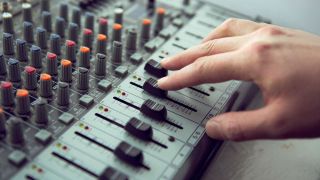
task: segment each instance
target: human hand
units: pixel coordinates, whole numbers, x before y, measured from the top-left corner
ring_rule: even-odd
[[[260,109],[240,112],[230,112],[219,115],[208,121],[206,125],[206,132],[211,138],[241,141],[241,140],[260,139],[299,138],[320,137],[320,101],[318,97],[320,93],[320,37],[301,31],[272,25],[257,23],[251,21],[238,19],[229,19],[210,33],[200,44],[172,57],[163,60],[161,64],[164,68],[176,71],[170,75],[159,80],[158,85],[161,89],[175,90],[204,83],[216,83],[231,80],[238,80],[251,81],[258,85],[262,92],[265,106]]]

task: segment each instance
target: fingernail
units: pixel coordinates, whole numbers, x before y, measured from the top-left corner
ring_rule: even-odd
[[[220,123],[219,123],[215,120],[214,119],[209,121],[208,121],[206,125],[206,129],[207,133],[211,138],[218,139],[223,139],[223,137],[221,133],[220,127]]]
[[[157,82],[158,87],[160,87],[161,88],[163,84],[167,79],[167,77],[162,77],[164,78],[159,79]]]

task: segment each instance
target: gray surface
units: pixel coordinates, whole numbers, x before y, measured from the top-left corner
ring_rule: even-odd
[[[261,140],[242,142],[227,142],[222,146],[217,155],[212,161],[202,179],[205,180],[215,179],[220,180],[253,180],[257,179],[262,180],[276,179],[289,180],[320,180],[320,139],[312,139],[308,140]],[[250,108],[261,106],[261,98],[259,94],[253,101]]]
[[[273,23],[276,24],[300,29],[318,34],[320,34],[320,23],[318,23],[320,15],[319,6],[320,8],[320,0],[269,0],[265,1],[249,0],[208,0],[220,5],[251,16],[261,15],[268,18],[272,19]]]

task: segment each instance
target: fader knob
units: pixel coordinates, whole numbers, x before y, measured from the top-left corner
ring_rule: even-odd
[[[29,92],[27,90],[23,89],[18,89],[16,93],[16,107],[17,113],[21,115],[25,115],[30,113],[30,105]]]
[[[162,121],[166,120],[167,116],[167,111],[166,107],[153,101],[149,99],[145,101],[144,102],[141,107],[141,109],[140,109],[143,114],[155,120]]]
[[[42,49],[47,49],[47,38],[46,33],[47,35],[46,29],[45,29],[41,27],[37,27],[36,31],[36,35],[37,45]]]
[[[17,83],[21,81],[20,64],[18,60],[11,58],[10,58],[8,62],[9,79],[9,81]]]
[[[57,97],[57,104],[60,106],[68,106],[69,102],[70,95],[69,94],[69,84],[63,82],[59,82],[58,84]]]
[[[57,34],[51,34],[50,37],[50,50],[51,52],[57,54],[55,55],[60,55],[61,53],[61,44],[60,46],[61,37]]]
[[[121,172],[111,167],[107,167],[99,176],[99,180],[129,180],[128,176]]]
[[[90,67],[90,49],[87,47],[82,46],[81,48],[80,46],[80,52],[79,67],[83,67],[89,69]]]
[[[79,27],[78,25],[74,23],[70,23],[69,25],[68,32],[68,39],[77,43],[78,41],[78,35]]]
[[[87,91],[89,88],[89,70],[87,68],[79,67],[78,74],[78,79],[77,88],[82,91]]]
[[[137,40],[137,33],[135,29],[130,29],[127,36],[127,41],[125,42],[127,42],[126,46],[127,54],[131,55],[132,54],[136,51],[137,47],[136,48]]]
[[[1,83],[1,95],[0,93],[1,97],[0,99],[1,101],[1,105],[6,107],[8,106],[12,106],[14,104],[13,87],[12,83],[11,82],[7,82],[3,81]]]
[[[66,37],[65,36],[65,26],[66,22],[65,22],[64,18],[60,17],[57,17],[55,23],[55,30],[56,34],[57,34],[62,38]]]
[[[72,17],[71,19],[72,23],[77,24],[78,27],[81,27],[81,10],[78,8],[74,8],[72,11]]]
[[[30,66],[25,66],[24,73],[25,76],[24,81],[24,87],[28,90],[32,90],[32,91],[37,89],[37,82],[36,69],[34,67]]]
[[[114,152],[115,155],[120,159],[124,161],[129,164],[136,166],[141,166],[143,163],[143,154],[141,150],[134,147],[127,143],[123,141],[116,147],[116,148]]]
[[[107,36],[108,34],[108,20],[104,18],[100,18],[99,21],[99,34],[102,34]]]
[[[76,43],[74,41],[70,40],[66,40],[66,59],[69,60],[74,63],[75,61],[76,63]]]
[[[50,9],[50,0],[41,0],[40,3],[41,12],[44,11],[48,11],[49,13]]]
[[[95,18],[93,13],[87,12],[85,14],[85,28],[89,29],[93,31],[94,30],[94,26]]]
[[[30,49],[30,65],[38,69],[42,68],[42,59],[41,48],[37,46],[33,45],[32,45]]]
[[[114,11],[114,23],[121,24],[123,24],[123,9],[121,8],[116,8]]]
[[[158,78],[160,78],[164,77],[168,75],[168,70],[164,69],[161,65],[161,64],[156,61],[152,59],[150,60],[146,63],[146,64],[144,68],[148,73]]]
[[[39,94],[41,97],[48,98],[52,96],[53,95],[52,90],[52,77],[48,74],[43,73],[43,74],[40,75],[40,89]]]
[[[9,33],[3,33],[3,51],[4,55],[13,55],[14,53],[13,37],[13,35]]]
[[[107,53],[107,36],[103,34],[99,34],[97,38],[96,47],[96,53],[98,53],[106,55]]]
[[[26,41],[21,39],[17,39],[16,42],[16,58],[21,62],[27,62],[28,60],[28,56],[27,45]]]
[[[113,42],[113,41],[117,41],[121,42],[122,29],[122,25],[120,24],[115,24],[113,25],[112,40],[112,44]]]
[[[47,125],[49,120],[48,119],[48,114],[47,103],[45,99],[39,98],[36,103],[35,106],[35,110],[34,121],[37,125],[42,126],[43,126]]]
[[[120,65],[122,62],[122,43],[117,41],[115,41],[113,42],[112,51],[112,63],[116,65]]]
[[[22,3],[22,7],[23,21],[31,22],[33,21],[32,18],[32,5],[29,3]]]
[[[67,23],[69,21],[68,12],[68,4],[64,3],[61,3],[60,6],[59,13],[60,17],[62,17]]]
[[[163,28],[164,23],[165,9],[161,8],[158,8],[157,11],[156,22],[154,32],[156,36]]]
[[[14,147],[19,147],[23,146],[25,141],[24,139],[24,135],[21,122],[23,121],[20,118],[14,117],[13,116],[8,119],[9,129],[10,136],[9,134],[9,140],[10,144]]]
[[[151,126],[149,124],[145,123],[134,117],[132,117],[125,126],[125,130],[134,136],[140,139],[145,140],[151,140],[153,135],[153,131]]]
[[[3,26],[3,32],[5,33],[14,34],[14,27],[12,14],[7,12],[5,12],[2,14]]]
[[[5,138],[7,133],[6,127],[5,125],[6,121],[4,113],[4,111],[1,107],[0,109],[0,140]]]
[[[60,79],[62,82],[70,83],[72,80],[72,65],[71,61],[63,59],[62,61],[61,59],[61,67],[60,71],[61,69],[60,76],[61,76]]]
[[[54,76],[57,75],[57,55],[53,53],[47,53],[46,60],[46,72],[50,75]]]
[[[2,74],[2,76],[7,74],[6,63],[3,55],[1,53],[0,55],[0,77]]]
[[[95,74],[98,76],[105,76],[106,74],[106,56],[103,54],[98,53],[96,56],[95,70]]]
[[[43,28],[46,29],[47,32],[52,32],[52,26],[51,13],[46,11],[43,11],[41,15],[42,23]]]
[[[34,42],[33,28],[33,24],[30,22],[25,21],[24,23],[23,21],[23,33],[24,39],[27,41],[25,42],[32,43]]]
[[[157,84],[157,80],[153,79],[154,78],[149,78],[148,81],[147,79],[143,85],[143,89],[147,92],[152,95],[160,98],[164,98],[167,97],[168,93],[168,91],[163,90],[159,88]]]

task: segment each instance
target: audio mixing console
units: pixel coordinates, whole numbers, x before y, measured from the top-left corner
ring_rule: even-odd
[[[72,180],[89,179],[117,180],[134,179],[140,180],[163,179],[195,179],[206,163],[221,145],[220,141],[209,139],[205,134],[204,126],[207,120],[220,113],[232,110],[239,110],[247,103],[254,91],[251,84],[234,80],[222,83],[201,85],[176,91],[163,91],[157,87],[157,79],[166,76],[169,72],[161,67],[159,63],[162,59],[182,51],[198,43],[213,29],[229,17],[249,18],[240,14],[217,6],[208,1],[168,0],[85,0],[8,0],[1,3],[2,14],[0,18],[1,33],[0,53],[0,179],[40,179],[49,180],[68,179]]]

